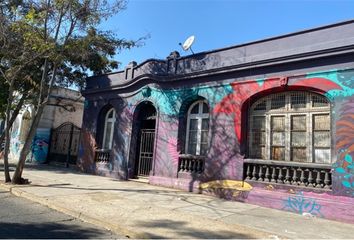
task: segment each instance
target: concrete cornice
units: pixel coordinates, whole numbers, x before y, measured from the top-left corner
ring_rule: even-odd
[[[354,20],[339,23],[322,27],[276,37],[254,42],[192,55],[185,57],[169,57],[165,60],[148,60],[138,65],[134,62],[126,67],[124,71],[103,75],[91,77],[86,80],[87,87],[82,93],[85,95],[110,90],[124,89],[132,86],[145,80],[155,83],[161,83],[174,82],[179,80],[200,78],[214,75],[234,72],[243,70],[301,61],[345,54],[354,52]]]

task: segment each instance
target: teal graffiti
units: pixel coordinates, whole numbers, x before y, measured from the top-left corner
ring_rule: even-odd
[[[329,71],[323,72],[314,72],[307,74],[306,78],[324,78],[329,80],[337,84],[342,88],[341,90],[337,89],[334,89],[330,90],[325,94],[328,98],[333,99],[337,97],[349,97],[353,95],[354,95],[354,71],[342,70],[341,70],[334,69]]]
[[[39,163],[44,163],[46,160],[48,154],[48,150],[50,138],[50,129],[40,128],[38,128],[35,136],[32,143],[32,148],[33,160]]]
[[[147,87],[145,87],[142,91],[142,95],[146,98],[151,96],[151,88]]]
[[[160,113],[171,116],[176,116],[179,114],[180,106],[184,100],[192,97],[201,96],[206,98],[209,102],[212,108],[226,96],[234,91],[233,90],[230,84],[225,85],[221,85],[216,87],[204,86],[195,87],[189,88],[166,89],[161,89],[154,87],[149,86],[142,89],[139,93],[135,95],[133,102],[141,101],[142,98],[148,101],[151,101],[156,104],[159,109]],[[130,105],[135,105],[134,103]]]
[[[90,102],[87,100],[85,100],[84,103],[84,108],[87,109],[90,107]]]
[[[343,162],[342,166],[338,167],[335,168],[335,170],[341,177],[341,183],[344,187],[349,188],[354,190],[354,177],[353,179],[354,173],[354,163],[352,158],[353,157],[348,154],[346,154],[343,160]],[[353,194],[354,196],[354,191]]]
[[[322,217],[323,217],[322,213],[321,212],[321,205],[317,203],[315,199],[309,198],[304,197],[304,193],[301,191],[294,196],[290,196],[284,201],[284,205],[283,210],[286,210],[300,214],[308,213],[315,216]]]
[[[264,84],[265,79],[263,78],[259,79],[256,79],[256,81],[260,87]]]

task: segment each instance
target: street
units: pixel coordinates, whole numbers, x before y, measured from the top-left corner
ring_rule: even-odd
[[[63,214],[39,204],[14,196],[8,192],[0,189],[0,238],[10,238],[43,239],[47,238],[54,239],[62,238],[71,239],[77,239],[100,238],[109,239],[122,238],[105,229],[101,229],[91,224],[83,222],[70,216]]]

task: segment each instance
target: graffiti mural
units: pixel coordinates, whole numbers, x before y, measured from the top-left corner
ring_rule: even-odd
[[[343,161],[341,166],[335,168],[335,171],[340,174],[342,178],[341,183],[344,187],[350,189],[354,188],[354,180],[353,175],[354,177],[354,163],[352,157],[348,154],[347,153],[344,157],[344,161]],[[353,194],[354,196],[354,193],[352,193]]]
[[[46,161],[48,153],[48,150],[50,138],[50,134],[51,130],[48,128],[38,128],[36,132],[36,134],[33,140],[32,147],[32,160],[38,163],[43,163]]]
[[[155,184],[166,185],[182,188],[189,191],[198,189],[202,192],[219,196],[228,199],[258,204],[301,214],[336,219],[339,215],[334,208],[342,205],[346,207],[352,205],[354,193],[354,85],[354,71],[349,69],[339,70],[334,69],[322,72],[316,72],[291,76],[286,76],[246,79],[228,79],[214,85],[209,84],[163,88],[157,84],[149,84],[135,90],[132,94],[124,93],[123,105],[113,104],[114,100],[102,100],[96,109],[86,108],[91,113],[97,114],[105,104],[112,104],[116,109],[118,117],[115,135],[114,148],[111,152],[112,156],[111,163],[98,165],[93,162],[94,150],[87,150],[95,145],[95,130],[88,128],[83,137],[84,144],[80,151],[83,157],[81,163],[88,171],[115,177],[112,171],[131,171],[128,159],[134,155],[135,148],[131,144],[134,114],[138,105],[145,101],[153,103],[157,110],[156,127],[156,139],[153,172],[149,177]],[[254,101],[271,93],[297,90],[313,92],[324,95],[330,100],[330,108],[331,140],[333,144],[330,156],[333,169],[326,165],[326,172],[332,179],[325,179],[325,172],[312,172],[312,181],[319,181],[323,185],[324,180],[328,181],[328,188],[313,188],[310,184],[297,185],[291,194],[289,194],[289,181],[267,186],[258,182],[251,185],[243,180],[247,171],[244,159],[247,156],[242,145],[247,142],[248,109]],[[209,149],[203,161],[203,172],[197,174],[186,171],[180,171],[179,162],[181,155],[185,158],[184,150],[186,134],[186,122],[185,117],[191,102],[204,97],[208,101],[210,113]],[[87,114],[87,125],[95,126],[98,118]],[[350,218],[351,211],[344,211],[344,207],[340,211],[341,218]],[[263,175],[267,172],[255,167],[252,174]],[[283,178],[288,174],[284,170],[278,175]],[[303,175],[310,175],[308,170],[304,170]],[[295,178],[301,176],[295,172]],[[266,201],[263,196],[269,197]]]
[[[241,136],[241,132],[242,126],[241,124],[242,108],[245,101],[250,99],[254,95],[271,89],[282,88],[288,85],[294,87],[306,87],[317,88],[317,89],[325,92],[336,89],[337,90],[343,88],[341,86],[327,79],[321,78],[314,78],[296,79],[287,83],[283,82],[284,81],[282,77],[274,78],[250,81],[238,83],[238,82],[231,84],[233,88],[234,92],[225,97],[214,109],[214,112],[218,114],[223,113],[229,115],[233,115],[236,117],[234,119],[235,133],[239,142],[242,142]]]
[[[313,216],[319,217],[323,217],[322,213],[321,212],[321,205],[316,202],[316,199],[305,197],[304,198],[304,193],[301,191],[292,196],[291,195],[285,200],[284,201],[284,205],[283,210],[285,210],[297,213],[303,215],[310,214]]]

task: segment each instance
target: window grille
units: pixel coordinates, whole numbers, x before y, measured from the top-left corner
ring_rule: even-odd
[[[265,100],[259,103],[255,106],[254,110],[266,110],[266,103],[267,103]]]
[[[271,96],[271,109],[281,109],[285,108],[285,94],[275,94]]]
[[[305,92],[295,92],[291,93],[291,108],[294,109],[306,108],[307,98],[307,96]]]
[[[325,97],[318,95],[312,95],[312,107],[328,107],[329,105],[329,103]]]
[[[318,163],[331,164],[330,127],[330,105],[327,99],[323,96],[314,93],[301,91],[292,91],[290,92],[272,94],[260,99],[253,104],[250,111],[249,146],[248,150],[250,157],[260,159],[267,159],[283,161]]]

